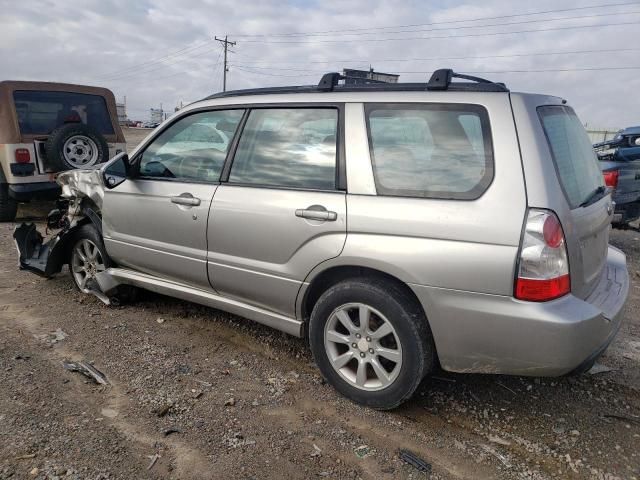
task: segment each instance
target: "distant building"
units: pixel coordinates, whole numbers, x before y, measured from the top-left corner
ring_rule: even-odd
[[[157,109],[151,108],[150,111],[150,122],[153,123],[161,123],[164,119],[164,113],[162,109]]]
[[[126,112],[126,99],[125,97],[125,101],[121,103],[116,102],[117,115],[119,124],[125,124],[128,120]]]
[[[366,80],[374,80],[389,83],[397,83],[400,75],[386,73],[376,72],[371,68],[368,70],[343,69],[343,75],[348,78],[345,79],[345,85],[354,85],[366,83]]]

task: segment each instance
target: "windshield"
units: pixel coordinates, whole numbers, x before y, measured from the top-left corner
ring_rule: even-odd
[[[115,134],[105,100],[102,96],[96,95],[67,92],[47,91],[26,91],[15,91],[13,95],[19,125],[21,134],[26,135],[34,134],[41,135],[46,135],[65,123],[75,121],[90,125],[104,135]]]
[[[561,184],[571,208],[576,208],[591,198],[598,188],[604,185],[603,176],[599,166],[595,152],[587,134],[576,114],[569,106],[539,106],[538,111],[556,167]]]

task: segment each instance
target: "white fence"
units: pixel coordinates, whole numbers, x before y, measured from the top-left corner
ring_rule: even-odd
[[[621,128],[596,128],[584,125],[588,134],[592,144],[602,142],[613,138],[620,129]]]

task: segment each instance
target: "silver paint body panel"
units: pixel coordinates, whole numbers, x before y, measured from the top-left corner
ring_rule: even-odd
[[[178,113],[176,119],[194,110],[267,104],[314,103],[344,104],[344,121],[347,191],[334,192],[145,180],[129,180],[104,194],[103,223],[106,250],[123,268],[108,270],[112,282],[130,284],[230,311],[295,335],[303,335],[305,293],[316,278],[330,268],[348,266],[373,268],[407,283],[421,303],[431,327],[440,361],[445,369],[454,371],[544,375],[560,375],[573,369],[612,338],[619,325],[620,313],[628,292],[628,277],[623,253],[607,247],[610,196],[578,211],[569,208],[555,173],[552,159],[536,111],[538,105],[562,104],[559,98],[525,94],[459,92],[337,92],[333,93],[277,94],[221,98],[195,103]],[[368,102],[382,103],[423,102],[480,104],[488,111],[494,154],[494,178],[486,191],[475,201],[377,196],[365,124],[364,105]],[[555,210],[563,225],[568,244],[573,293],[546,303],[523,302],[513,299],[514,277],[522,228],[528,206]],[[336,213],[336,221],[309,220],[295,215],[295,211],[319,204]],[[170,197],[187,192],[202,200],[200,206],[187,208],[170,203]],[[134,159],[174,118],[166,121],[131,154]]]

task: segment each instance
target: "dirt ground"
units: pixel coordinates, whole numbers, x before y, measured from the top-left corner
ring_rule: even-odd
[[[199,479],[204,478],[254,479],[311,478],[415,478],[454,479],[640,478],[640,232],[613,230],[610,241],[627,253],[633,283],[620,334],[600,362],[611,371],[554,379],[439,373],[426,380],[412,400],[393,412],[377,412],[352,404],[323,382],[303,341],[226,313],[146,292],[134,305],[112,308],[76,291],[67,272],[49,281],[18,270],[11,223],[0,225],[0,478],[140,479],[145,478]],[[110,386],[96,385],[82,375],[62,369],[63,360],[88,361],[107,376]],[[398,449],[409,449],[430,465],[425,473],[400,460]],[[39,213],[32,209],[21,209],[23,217]]]

